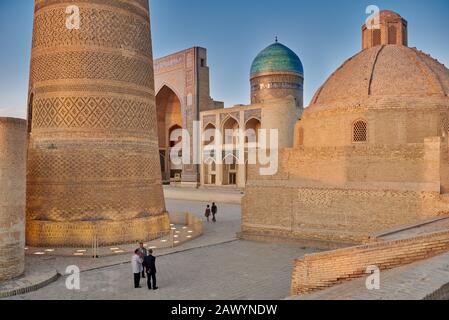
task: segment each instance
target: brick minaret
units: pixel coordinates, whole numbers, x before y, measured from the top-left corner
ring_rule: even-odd
[[[152,232],[168,228],[169,224],[166,214],[161,182],[156,119],[152,49],[148,0],[98,0],[80,1],[58,0],[35,0],[35,9],[29,94],[29,133],[27,211],[27,240],[29,245],[40,246],[65,245],[69,246],[90,245],[94,235],[101,235],[100,244],[130,242],[145,238]]]

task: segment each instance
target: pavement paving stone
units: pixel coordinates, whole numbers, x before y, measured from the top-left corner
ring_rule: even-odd
[[[312,248],[302,248],[298,246],[255,242],[238,240],[236,234],[240,229],[241,209],[239,204],[219,203],[218,223],[204,223],[204,235],[177,248],[157,250],[158,262],[158,280],[161,291],[149,292],[142,281],[143,289],[133,289],[129,254],[95,259],[75,257],[27,257],[27,267],[37,277],[57,271],[63,275],[68,265],[77,265],[81,271],[81,291],[71,291],[65,287],[65,277],[37,291],[13,297],[8,299],[79,300],[123,299],[136,300],[164,300],[168,299],[181,300],[206,300],[210,299],[231,300],[273,300],[286,298],[290,292],[293,260],[320,251]],[[301,300],[383,300],[400,299],[411,300],[422,299],[439,289],[449,282],[449,253],[429,260],[387,271],[381,274],[381,290],[371,291],[366,290],[364,278],[345,283],[310,295],[291,298]],[[208,202],[177,200],[167,200],[167,209],[172,212],[180,212],[187,211],[195,214],[203,219],[204,210]]]

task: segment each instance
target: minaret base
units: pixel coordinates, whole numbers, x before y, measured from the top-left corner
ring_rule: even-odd
[[[98,241],[98,246],[104,246],[135,243],[142,241],[147,241],[158,238],[162,232],[168,232],[170,229],[170,222],[168,214],[120,221],[107,220],[91,222],[87,221],[60,222],[31,220],[27,221],[27,245],[33,247],[91,247],[95,239]]]

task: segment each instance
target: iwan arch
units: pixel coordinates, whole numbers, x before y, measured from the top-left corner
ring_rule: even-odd
[[[260,129],[274,129],[278,131],[278,148],[293,147],[295,124],[303,112],[303,93],[304,71],[299,57],[291,50],[277,41],[261,51],[253,61],[250,74],[251,88],[251,105],[237,105],[230,108],[224,108],[224,104],[210,99],[209,71],[207,60],[206,49],[195,47],[155,60],[156,101],[158,117],[159,146],[163,180],[167,183],[189,186],[245,188],[250,164],[248,154],[258,151],[256,141],[245,141],[243,150],[237,148],[238,139],[227,143],[226,138],[226,131],[250,131],[258,135]],[[171,141],[170,134],[179,129],[187,129],[192,140],[195,132],[194,121],[199,121],[198,135],[202,136],[207,130],[216,130],[222,137],[222,144],[216,147],[224,149],[220,155],[206,156],[205,148],[217,142],[218,137],[210,137],[210,140],[201,141],[200,146],[194,151],[195,144],[191,140],[190,153],[198,152],[201,156],[200,165],[190,164],[175,165],[170,158],[170,152],[180,140]]]
[[[194,47],[189,49],[163,57],[154,61],[156,103],[158,119],[159,150],[162,173],[162,178],[165,183],[182,183],[183,185],[197,187],[199,180],[199,166],[194,164],[173,165],[170,156],[170,151],[176,142],[170,141],[170,134],[174,131],[180,129],[186,129],[193,140],[194,133],[194,121],[199,121],[200,112],[223,107],[223,103],[215,101],[210,97],[209,78],[209,69],[207,65],[207,59],[206,48]],[[194,145],[192,140],[190,145],[192,155]]]

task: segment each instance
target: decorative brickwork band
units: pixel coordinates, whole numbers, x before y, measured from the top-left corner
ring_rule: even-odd
[[[85,235],[95,229],[105,233],[119,233],[120,237],[113,241],[133,242],[149,230],[157,232],[169,229],[168,220],[161,224],[157,217],[164,217],[165,209],[161,180],[158,146],[151,37],[148,4],[146,0],[96,0],[82,1],[54,0],[46,1],[36,0],[30,76],[29,126],[30,136],[28,157],[27,228],[28,243],[37,246],[86,245]],[[79,8],[79,28],[69,29],[66,24],[67,15],[66,8],[75,5]]]

